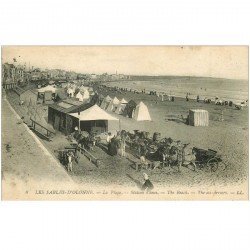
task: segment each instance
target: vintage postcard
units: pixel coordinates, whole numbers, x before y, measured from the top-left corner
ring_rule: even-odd
[[[248,46],[2,46],[1,105],[2,136],[1,146],[2,200],[247,200],[249,171],[248,162]]]

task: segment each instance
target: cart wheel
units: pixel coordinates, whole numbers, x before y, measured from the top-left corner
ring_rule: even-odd
[[[210,159],[207,163],[207,165],[208,169],[212,172],[215,172],[218,168],[219,163],[217,159],[215,158]]]
[[[219,170],[223,170],[222,171],[226,170],[227,166],[223,161],[220,161],[218,164]]]
[[[200,161],[195,161],[196,166],[198,170],[200,170],[204,167],[203,166]]]

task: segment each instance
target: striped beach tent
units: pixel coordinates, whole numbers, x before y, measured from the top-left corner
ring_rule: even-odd
[[[115,111],[117,108],[120,102],[119,99],[118,100],[115,96],[114,98],[109,104],[107,108],[107,111],[110,111],[115,112]]]
[[[103,100],[100,107],[105,110],[106,110],[108,106],[112,100],[112,99],[108,94]]]
[[[191,109],[193,110],[189,110],[189,125],[194,126],[208,126],[209,124],[209,114],[207,110],[195,109]]]
[[[126,106],[128,103],[123,97],[119,104],[115,112],[115,113],[119,114],[123,114],[124,110],[125,110]]]

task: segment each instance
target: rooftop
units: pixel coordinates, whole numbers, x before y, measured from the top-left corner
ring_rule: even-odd
[[[92,105],[92,104],[84,102],[79,101],[71,98],[72,99],[66,99],[50,105],[48,106],[60,112],[66,113],[70,113],[75,112],[82,111],[91,107]]]

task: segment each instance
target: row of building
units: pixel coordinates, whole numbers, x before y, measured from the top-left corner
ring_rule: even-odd
[[[64,81],[81,80],[89,82],[103,82],[110,81],[125,80],[129,80],[131,77],[123,74],[108,74],[106,73],[98,75],[99,74],[82,74],[71,71],[67,71],[59,69],[48,69],[42,70],[38,68],[27,68],[26,65],[22,65],[14,63],[4,63],[2,66],[2,79],[3,87],[7,89],[12,88],[23,83],[29,83],[30,81],[49,80],[59,80]]]

